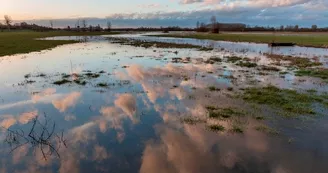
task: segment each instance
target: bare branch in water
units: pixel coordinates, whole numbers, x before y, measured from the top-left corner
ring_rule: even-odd
[[[29,145],[35,150],[40,149],[44,159],[47,160],[47,157],[51,156],[55,153],[58,158],[60,158],[59,150],[62,145],[67,148],[66,141],[64,138],[64,133],[63,131],[56,133],[56,122],[51,123],[51,121],[44,112],[45,121],[43,123],[39,121],[38,116],[31,120],[32,125],[27,136],[22,129],[13,130],[2,127],[2,128],[6,129],[7,133],[4,142],[9,144],[11,148],[10,153],[21,147],[25,145]]]

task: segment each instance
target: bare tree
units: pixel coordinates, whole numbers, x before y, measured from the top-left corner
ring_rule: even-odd
[[[53,20],[49,20],[49,22],[52,29],[53,27],[54,23],[53,25]]]
[[[219,31],[218,24],[215,16],[212,16],[210,20],[211,20],[212,29],[212,33],[218,33]]]
[[[295,25],[294,30],[297,31],[299,30],[299,25]]]
[[[13,22],[12,18],[10,16],[6,15],[4,16],[5,22],[6,26],[7,24],[8,30],[10,30],[11,23]]]
[[[80,29],[80,19],[78,19],[75,26],[79,32]]]
[[[211,19],[210,19],[212,24],[215,24],[216,22],[216,17],[214,16],[212,16]]]
[[[318,25],[312,25],[311,28],[312,30],[316,31],[318,27],[316,26]]]
[[[87,23],[86,19],[82,19],[81,22],[81,24],[83,28],[83,30],[86,30],[87,28]]]
[[[109,31],[110,33],[112,25],[110,21],[107,21],[107,31]]]
[[[198,20],[196,24],[196,28],[197,30],[200,26],[200,22]]]

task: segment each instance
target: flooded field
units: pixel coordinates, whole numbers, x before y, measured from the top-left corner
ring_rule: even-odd
[[[85,173],[94,172],[190,173],[209,172],[243,173],[250,172],[291,173],[326,172],[328,168],[328,116],[328,49],[292,47],[270,49],[266,44],[236,43],[192,39],[160,38],[135,34],[127,35],[80,37],[58,37],[45,39],[81,40],[81,43],[66,45],[36,53],[0,57],[0,122],[1,128],[0,143],[0,172],[36,172]]]

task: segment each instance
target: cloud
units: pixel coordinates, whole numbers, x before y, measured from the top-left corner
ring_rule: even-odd
[[[138,5],[138,7],[143,8],[160,8],[169,7],[166,5],[162,5],[158,3],[154,3],[150,4],[144,4]]]
[[[37,117],[38,113],[38,112],[36,109],[35,111],[29,112],[24,113],[19,116],[18,121],[22,124],[26,124],[30,122],[30,121],[36,117]]]
[[[108,159],[110,156],[105,147],[97,145],[94,146],[93,156],[93,160],[100,161]]]
[[[230,5],[239,6],[243,5],[257,7],[263,7],[265,8],[270,7],[274,7],[291,6],[298,5],[310,2],[313,0],[181,0],[180,2],[181,4],[185,4],[202,3],[210,5],[216,4],[223,5]]]
[[[2,120],[3,119],[0,123],[0,126],[5,128],[7,129],[13,125],[16,124],[17,120],[11,115],[1,115]]]
[[[195,3],[204,2],[204,0],[181,0],[180,3],[183,4],[190,4]]]
[[[73,152],[63,152],[61,156],[60,163],[59,173],[79,173],[80,171],[80,158]]]
[[[127,114],[134,123],[138,122],[138,120],[135,115],[136,113],[136,101],[135,97],[131,94],[120,94],[115,101],[115,105],[123,110],[125,114]]]
[[[25,100],[13,103],[5,104],[0,106],[0,110],[3,109],[9,109],[14,107],[18,107],[32,104],[45,103],[43,104],[50,103],[54,100],[59,98],[62,97],[62,94],[55,94],[56,90],[57,89],[51,88],[49,88],[37,94],[32,95],[30,100]]]
[[[38,116],[38,112],[37,110],[33,110],[35,111],[27,112],[23,113],[17,116],[9,115],[1,115],[0,118],[0,126],[5,128],[7,129],[9,128],[18,122],[21,124],[26,124],[30,122],[33,119]]]
[[[96,122],[92,121],[87,123],[86,123],[80,126],[78,126],[70,130],[70,134],[71,138],[70,142],[73,144],[79,143],[88,143],[88,142],[96,139],[96,137],[93,133],[95,132]]]
[[[81,96],[81,93],[79,92],[73,92],[69,94],[68,94],[63,98],[55,100],[52,102],[55,108],[59,110],[61,112],[65,112],[68,108],[73,107],[74,107]]]
[[[26,145],[24,145],[20,147],[13,151],[12,161],[14,165],[15,164],[16,164],[23,160],[24,160],[24,158],[27,154],[29,150],[28,146]]]

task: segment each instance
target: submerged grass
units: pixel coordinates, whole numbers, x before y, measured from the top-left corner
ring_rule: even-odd
[[[315,77],[323,79],[328,79],[328,69],[302,69],[304,70],[299,70],[295,72],[295,75],[298,76],[306,76]]]
[[[251,68],[256,67],[258,66],[256,65],[258,64],[247,61],[245,62],[241,61],[236,64],[237,65],[243,67]]]
[[[222,62],[222,59],[218,57],[211,57],[205,61],[204,62],[204,63],[209,64],[214,64],[218,62]]]
[[[209,125],[208,128],[212,131],[223,131],[226,129],[221,125]]]
[[[151,48],[149,47],[162,48],[177,48],[181,49],[188,48],[198,49],[200,51],[209,51],[213,50],[213,48],[200,46],[196,45],[189,44],[185,44],[181,43],[182,44],[174,43],[170,43],[155,41],[147,41],[130,39],[122,38],[109,38],[115,41],[115,43],[118,43],[124,45],[128,45],[136,47]]]
[[[294,113],[292,114],[285,114],[288,116],[292,116],[296,114],[316,114],[312,107],[312,104],[318,102],[326,105],[327,101],[322,96],[303,93],[300,93],[296,91],[287,89],[280,89],[274,86],[269,86],[261,88],[247,88],[242,96],[244,100],[260,104],[264,104],[276,107],[281,109],[288,113]]]
[[[243,133],[244,131],[243,127],[239,125],[235,124],[232,126],[231,132],[236,133]]]
[[[192,117],[184,117],[186,118],[182,118],[181,121],[182,122],[188,124],[194,125],[194,124],[206,122],[203,120],[198,118]]]
[[[303,68],[319,66],[323,65],[322,63],[318,62],[314,62],[312,61],[308,58],[296,57],[283,55],[271,54],[266,54],[268,53],[264,54],[269,58],[275,61],[276,61],[276,63],[280,64],[281,61],[285,61],[289,62],[289,66],[297,67],[299,68]]]
[[[52,84],[59,85],[63,85],[69,83],[71,83],[71,81],[66,79],[63,79],[61,80],[56,81]]]
[[[99,83],[95,86],[100,87],[105,87],[103,88],[110,86],[106,83],[100,82],[102,83]]]
[[[235,63],[236,62],[242,60],[242,58],[241,57],[233,56],[229,56],[224,58],[227,58],[227,62]]]
[[[245,114],[244,112],[240,111],[235,108],[222,108],[206,107],[208,111],[209,117],[212,118],[226,118],[235,117],[244,116]]]
[[[258,132],[259,131],[273,135],[278,135],[279,133],[279,131],[270,127],[269,127],[266,125],[258,125],[260,126],[256,126],[255,128]]]
[[[222,89],[218,88],[214,87],[216,86],[210,86],[208,87],[209,91],[215,92],[213,91],[220,91]]]
[[[294,43],[300,46],[317,47],[328,47],[328,34],[303,34],[305,35],[299,34],[289,34],[285,35],[273,34],[269,33],[267,34],[245,33],[232,33],[234,34],[228,33],[215,34],[205,33],[184,33],[182,34],[176,34],[158,35],[158,37],[165,37],[188,38],[205,39],[225,41],[238,42],[243,42],[266,43],[278,42],[289,43]]]
[[[57,46],[65,44],[77,43],[79,41],[69,40],[36,40],[40,38],[59,36],[87,36],[100,35],[119,34],[114,32],[80,32],[58,31],[45,32],[23,31],[13,31],[11,32],[0,32],[0,56],[12,55],[20,53],[26,53],[43,50],[56,47]]]

